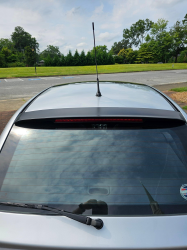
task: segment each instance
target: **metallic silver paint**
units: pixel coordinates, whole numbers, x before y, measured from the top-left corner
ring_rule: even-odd
[[[31,246],[39,249],[40,247],[52,249],[58,248],[63,249],[144,249],[186,249],[187,243],[186,231],[187,219],[187,215],[179,216],[161,216],[139,217],[101,217],[104,222],[104,226],[101,230],[97,230],[93,227],[82,224],[62,216],[47,216],[6,213],[0,212],[0,221],[2,226],[0,236],[0,247],[13,247],[29,249]]]
[[[152,87],[150,87],[154,89],[162,95],[172,103],[182,115],[184,118],[187,123],[187,113],[176,103],[169,97],[162,92]]]
[[[99,230],[79,223],[62,216],[46,216],[21,214],[0,212],[0,250],[6,247],[10,249],[16,248],[25,249],[41,248],[48,249],[187,249],[187,239],[186,235],[187,215],[171,216],[130,217],[102,217],[105,225],[103,229]],[[140,102],[138,107],[142,107],[145,105],[150,108],[157,108],[173,110],[173,108],[155,91],[141,84],[138,93],[130,91],[125,88],[126,92],[120,93],[121,97],[126,98],[132,103],[133,99],[138,106],[137,100]],[[98,106],[105,105],[113,106],[117,105],[128,105],[122,102],[117,99],[117,93],[110,94],[105,96],[102,83],[101,88],[104,101],[100,102],[95,96],[91,97],[91,91],[93,95],[92,88],[88,98],[82,93],[74,93],[73,100],[63,92],[64,98],[68,102],[68,106],[77,104],[85,106],[87,101],[90,105],[94,105]],[[27,111],[35,110],[43,108],[49,107],[49,99],[47,99],[52,89],[45,92],[31,104]],[[14,122],[19,114],[35,97],[34,97],[17,111],[10,120],[0,137],[0,150]],[[164,95],[182,114],[187,122],[187,114],[171,99]],[[51,101],[52,108],[59,106],[59,96],[56,101],[54,95]],[[135,94],[132,99],[126,94]],[[54,92],[58,93],[58,87],[56,87]],[[144,98],[142,101],[142,93],[144,93]],[[154,99],[149,99],[149,94]],[[41,102],[45,100],[45,105]],[[67,105],[65,102],[63,107]]]
[[[96,87],[96,83],[92,83],[72,84],[54,87],[51,88],[46,91],[30,105],[26,111],[27,112],[39,110],[66,108],[96,107],[121,107],[144,108],[148,108],[169,110],[173,110],[173,108],[160,94],[150,87],[145,85],[125,83],[100,83],[100,89],[103,95],[99,98],[95,96]]]
[[[0,136],[0,153],[1,151],[1,150],[5,141],[6,141],[6,139],[15,121],[18,116],[24,109],[27,105],[28,105],[36,98],[42,93],[48,89],[49,88],[47,88],[36,95],[24,104],[21,108],[16,111],[16,112],[11,118],[5,127],[3,131]]]

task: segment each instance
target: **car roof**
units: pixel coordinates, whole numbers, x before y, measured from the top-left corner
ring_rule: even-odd
[[[166,110],[174,111],[174,108],[162,95],[152,88],[146,85],[138,84],[127,83],[111,82],[100,82],[101,97],[96,97],[96,82],[86,82],[84,83],[78,83],[62,85],[54,86],[48,89],[38,96],[27,108],[25,112],[39,111],[43,110],[71,108],[95,108],[99,107],[108,108],[112,107],[127,108],[144,108]]]

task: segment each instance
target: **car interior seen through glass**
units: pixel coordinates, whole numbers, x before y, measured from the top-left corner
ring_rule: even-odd
[[[0,202],[16,202],[21,203],[44,204],[76,213],[81,213],[86,215],[99,214],[111,216],[142,215],[153,215],[155,211],[163,214],[179,214],[187,212],[187,203],[180,194],[180,188],[187,178],[187,128],[185,124],[177,126],[158,128],[151,128],[143,129],[139,126],[123,128],[116,126],[112,129],[107,122],[102,124],[93,124],[88,127],[72,126],[53,129],[41,129],[25,128],[14,125],[7,139],[0,155],[1,166],[0,171]],[[0,210],[4,210],[34,213],[34,211],[29,211],[19,208],[0,206]],[[152,207],[156,203],[156,210]]]

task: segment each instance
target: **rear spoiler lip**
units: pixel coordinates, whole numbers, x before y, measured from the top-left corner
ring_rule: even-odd
[[[186,122],[186,121],[180,112],[176,111],[164,110],[159,109],[141,108],[118,108],[110,107],[112,108],[106,107],[96,107],[94,108],[72,108],[54,109],[42,110],[27,112],[20,113],[15,122],[15,124],[20,122],[23,121],[35,120],[59,118],[86,118],[90,117],[90,118],[94,117],[97,118],[108,117],[106,118],[113,117],[118,117],[149,118],[167,119],[180,120]]]
[[[148,86],[153,89],[163,96],[175,109],[175,110],[180,112],[186,122],[187,122],[187,115],[185,111],[176,103],[168,96],[159,90],[151,86]]]

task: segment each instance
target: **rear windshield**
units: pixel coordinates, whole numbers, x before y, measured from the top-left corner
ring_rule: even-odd
[[[177,126],[177,127],[157,129],[141,129],[136,128],[128,129],[108,129],[105,125],[100,129],[96,128],[90,129],[35,129],[23,128],[14,126],[0,154],[0,202],[9,202],[43,204],[58,207],[72,212],[83,205],[84,209],[83,214],[98,214],[126,216],[127,215],[152,215],[151,202],[155,202],[156,206],[159,207],[163,214],[176,214],[187,213],[187,125]],[[15,211],[15,207],[8,207],[9,211]],[[0,210],[6,210],[6,207],[0,206]]]

